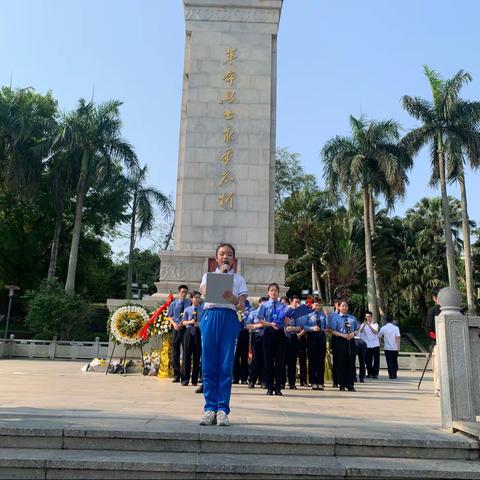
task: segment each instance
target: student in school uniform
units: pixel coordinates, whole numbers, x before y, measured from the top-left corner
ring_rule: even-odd
[[[299,365],[300,375],[300,386],[310,387],[307,381],[307,349],[306,332],[302,329],[298,334],[297,353]],[[294,295],[291,300],[290,307],[293,308],[297,308],[301,303],[300,296]]]
[[[191,295],[192,305],[186,308],[184,314],[183,326],[185,327],[184,342],[183,346],[184,356],[181,384],[185,386],[189,384],[190,376],[192,385],[196,386],[198,382],[201,354],[201,343],[200,324],[203,313],[203,308],[201,304],[201,293],[195,290]],[[192,356],[193,358],[193,367],[192,364]]]
[[[178,287],[178,298],[170,304],[167,312],[167,316],[173,329],[172,344],[172,363],[174,374],[173,383],[178,383],[181,379],[181,374],[180,357],[181,351],[184,341],[185,328],[182,324],[183,316],[185,310],[191,303],[187,296],[188,292],[188,288],[185,284]]]
[[[333,388],[338,388],[338,384],[337,371],[334,359],[335,359],[335,354],[336,336],[331,335],[330,340],[330,348],[332,356],[332,376]],[[341,301],[338,300],[334,302],[333,312],[328,316],[329,323],[333,315],[340,313],[340,305]]]
[[[233,373],[233,383],[236,384],[240,383],[245,384],[247,383],[249,371],[248,359],[249,341],[249,331],[245,323],[251,310],[250,302],[247,299],[245,310],[242,315],[242,320],[240,323],[240,328],[235,353]]]
[[[297,361],[299,350],[300,337],[299,336],[303,330],[303,325],[304,317],[300,317],[295,319],[287,318],[287,326],[285,327],[286,345],[286,364],[287,376],[290,389],[295,390],[297,389],[296,385]]]
[[[313,306],[313,312],[303,318],[303,329],[306,333],[309,370],[309,381],[313,390],[324,390],[325,359],[326,353],[326,333],[328,326],[327,316],[323,310],[323,306],[320,299],[315,299]]]
[[[230,400],[235,346],[240,326],[236,309],[243,312],[248,294],[245,278],[234,272],[233,267],[235,256],[235,249],[230,243],[222,243],[216,248],[215,257],[218,267],[215,272],[233,276],[233,291],[227,291],[222,295],[226,303],[204,303],[204,311],[200,327],[202,339],[202,382],[205,401],[204,414],[200,424],[209,426],[215,424],[222,426],[229,426]],[[207,288],[207,273],[204,273],[200,287],[200,292],[205,296]]]
[[[254,388],[258,380],[264,385],[264,358],[263,341],[264,329],[263,324],[259,321],[257,316],[260,306],[268,299],[264,297],[260,297],[258,301],[259,308],[251,310],[247,318],[246,323],[247,328],[250,333],[252,352],[252,359],[249,368],[249,375],[248,384],[249,388]]]
[[[263,303],[259,309],[257,316],[264,327],[264,337],[265,381],[268,395],[282,395],[282,385],[285,367],[285,353],[284,310],[285,306],[278,301],[279,286],[275,283],[271,283],[268,287],[268,294],[269,300]]]
[[[329,327],[332,334],[335,338],[334,361],[334,365],[336,362],[336,373],[340,391],[355,391],[354,385],[355,369],[355,358],[356,354],[354,338],[359,328],[356,318],[348,313],[349,307],[347,301],[341,301],[339,308],[339,312],[331,315]]]

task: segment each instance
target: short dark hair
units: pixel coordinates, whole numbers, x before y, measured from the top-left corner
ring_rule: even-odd
[[[292,300],[296,299],[301,300],[300,296],[298,295],[293,295],[291,299]]]
[[[183,289],[186,289],[188,293],[188,289],[189,290],[187,285],[183,284],[181,285],[179,285],[178,290],[179,291]]]
[[[313,303],[319,303],[323,304],[323,300],[318,296],[314,296],[312,299]]]
[[[365,315],[369,314],[373,316],[373,313],[371,311],[367,310],[365,311]]]
[[[218,252],[220,248],[224,247],[228,247],[232,250],[234,259],[236,254],[235,249],[232,244],[228,243],[220,243],[217,247],[215,253],[215,258],[218,254]]]
[[[280,301],[284,301],[288,302],[289,305],[290,303],[290,299],[286,296],[282,296],[280,299]]]
[[[431,291],[431,296],[433,297],[437,297],[438,295],[438,294],[442,288],[443,287],[434,287]]]
[[[393,318],[391,315],[387,315],[385,318],[386,322],[388,323],[392,323],[394,319]]]
[[[201,296],[201,293],[198,291],[192,291],[190,296],[191,296],[192,299],[197,295]]]
[[[264,302],[268,299],[266,297],[262,296],[263,297],[259,297],[258,302],[259,304]]]
[[[271,287],[276,287],[278,291],[280,290],[279,285],[275,282],[273,282],[269,284],[267,288],[267,291],[269,291]]]

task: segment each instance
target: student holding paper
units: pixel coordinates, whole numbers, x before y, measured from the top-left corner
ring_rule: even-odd
[[[231,392],[233,364],[235,351],[235,345],[240,327],[236,309],[243,311],[248,293],[245,279],[233,271],[233,265],[235,257],[235,250],[233,246],[227,243],[222,243],[217,247],[215,256],[218,267],[215,272],[233,276],[233,286],[232,291],[223,291],[223,303],[209,302],[209,296],[215,297],[217,293],[208,290],[214,288],[214,277],[210,276],[213,283],[209,285],[207,272],[203,276],[199,291],[207,297],[204,306],[204,312],[200,326],[202,339],[202,368],[203,390],[205,401],[205,413],[199,425],[212,425],[229,426],[228,415],[230,411],[229,405]]]

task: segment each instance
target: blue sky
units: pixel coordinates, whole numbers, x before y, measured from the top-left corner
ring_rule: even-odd
[[[396,118],[407,131],[416,124],[401,108],[401,98],[405,93],[429,98],[430,94],[421,66],[427,64],[447,78],[462,68],[472,74],[474,81],[462,91],[465,98],[480,99],[480,63],[477,51],[480,41],[480,2],[473,0],[401,0],[285,0],[278,39],[278,86],[277,145],[300,153],[306,171],[317,175],[320,185],[322,172],[319,153],[324,142],[336,134],[348,134],[348,116],[363,114],[372,119]],[[31,86],[41,93],[51,89],[63,110],[73,109],[79,97],[91,98],[93,91],[96,102],[115,98],[123,101],[124,136],[134,145],[142,163],[148,163],[151,183],[167,193],[175,192],[184,42],[183,2],[179,0],[0,0],[0,83],[17,87]],[[437,195],[428,186],[430,161],[426,151],[416,158],[415,167],[410,174],[410,186],[405,200],[397,204],[396,213],[401,214],[423,196]],[[467,179],[471,218],[480,222],[480,173],[469,172]],[[448,193],[458,196],[458,188],[451,186]],[[124,248],[120,241],[115,248]]]

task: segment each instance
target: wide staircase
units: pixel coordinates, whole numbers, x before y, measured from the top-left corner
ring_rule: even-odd
[[[245,479],[329,479],[336,478],[359,479],[480,479],[479,440],[458,433],[450,434],[439,431],[413,434],[407,437],[394,432],[388,435],[367,432],[361,436],[325,436],[308,433],[301,435],[282,430],[251,428],[247,426],[213,427],[184,426],[179,429],[168,427],[161,431],[123,431],[121,424],[118,431],[83,428],[1,428],[0,433],[0,479]]]

